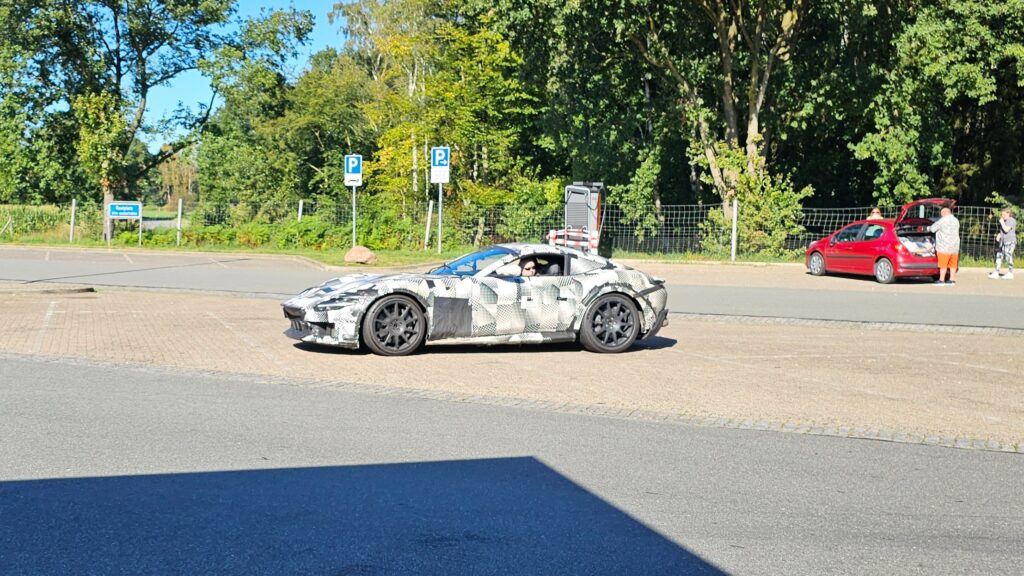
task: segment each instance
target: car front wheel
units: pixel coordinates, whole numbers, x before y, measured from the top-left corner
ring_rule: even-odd
[[[888,258],[881,258],[874,264],[874,275],[877,282],[884,284],[888,284],[893,282],[895,278],[893,264]]]
[[[817,276],[823,276],[826,272],[824,258],[820,252],[813,252],[810,257],[808,266],[811,274]]]
[[[617,353],[628,349],[635,341],[640,331],[640,322],[636,306],[628,297],[620,294],[608,294],[597,299],[586,312],[580,331],[580,341],[587,350],[599,353]]]
[[[380,299],[373,303],[366,313],[362,328],[363,341],[373,353],[386,356],[404,356],[416,351],[423,344],[426,333],[426,321],[417,303],[407,296],[401,295],[391,295]]]

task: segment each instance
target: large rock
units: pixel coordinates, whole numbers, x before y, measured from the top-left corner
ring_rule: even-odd
[[[344,262],[349,263],[368,264],[373,265],[376,261],[376,255],[369,249],[363,246],[359,246],[357,245],[347,252],[344,257]]]

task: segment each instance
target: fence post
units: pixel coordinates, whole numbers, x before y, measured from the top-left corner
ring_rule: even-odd
[[[434,202],[431,198],[428,205],[428,211],[425,228],[424,249],[429,249],[429,243],[433,206]]]
[[[298,206],[297,221],[301,222],[303,214],[303,206],[304,200],[300,198]]]
[[[731,261],[735,263],[737,248],[737,233],[738,211],[738,203],[735,197],[733,199],[732,221],[731,240]]]
[[[76,212],[77,206],[76,199],[73,198],[71,208],[70,230],[69,237],[69,243],[74,243],[74,233],[76,217]]]
[[[183,205],[183,199],[179,197],[178,202],[176,233],[176,246],[180,247],[181,239],[181,229]]]

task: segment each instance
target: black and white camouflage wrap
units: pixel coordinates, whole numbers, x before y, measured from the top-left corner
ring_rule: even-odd
[[[348,348],[360,347],[360,327],[364,314],[374,301],[388,294],[401,293],[414,298],[424,310],[428,328],[427,343],[463,343],[484,344],[575,341],[588,306],[602,295],[615,292],[627,295],[637,303],[642,321],[640,338],[652,335],[666,322],[667,293],[662,281],[607,259],[570,248],[540,244],[504,244],[511,253],[471,276],[446,275],[425,273],[375,274],[354,274],[329,280],[283,303],[284,312],[291,325],[285,335],[305,342]],[[496,276],[495,272],[501,267],[530,255],[567,258],[569,275],[522,277]]]

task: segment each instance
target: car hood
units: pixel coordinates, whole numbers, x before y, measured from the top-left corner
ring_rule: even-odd
[[[955,200],[943,198],[927,198],[913,201],[904,205],[895,221],[895,225],[898,226],[904,221],[914,208],[924,205],[930,205],[939,206],[943,204],[949,204],[951,208],[955,208],[956,204]]]
[[[308,289],[283,303],[287,307],[306,308],[347,295],[376,294],[379,283],[394,280],[400,280],[414,278],[421,278],[428,275],[403,273],[405,274],[353,274],[330,279],[317,286]]]

